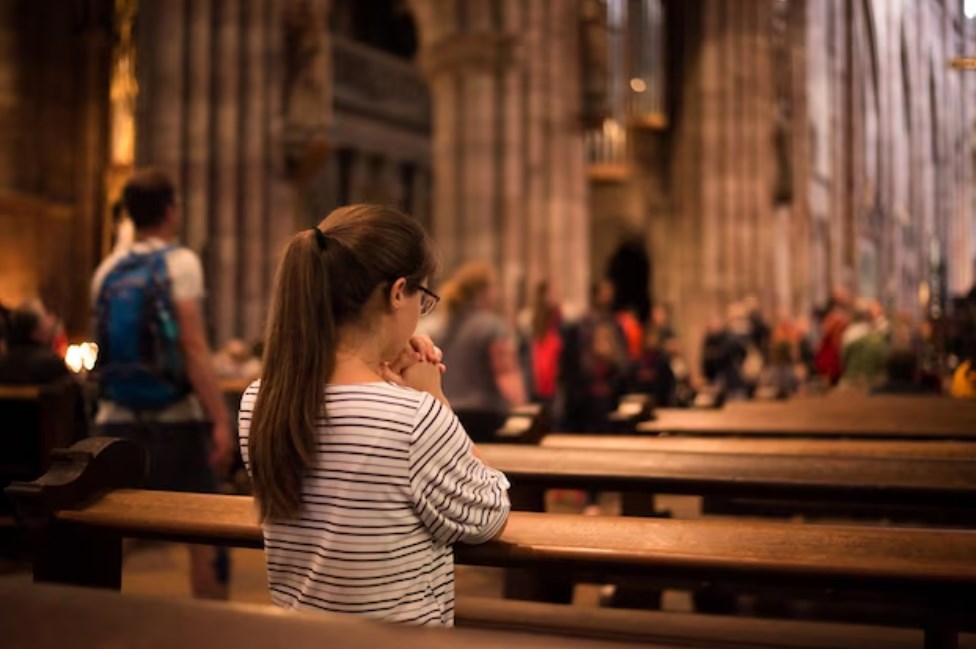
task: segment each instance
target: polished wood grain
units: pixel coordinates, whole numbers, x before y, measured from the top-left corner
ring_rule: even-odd
[[[452,649],[461,646],[471,649],[500,649],[514,647],[533,649],[624,649],[641,646],[660,647],[664,646],[472,629],[452,631],[380,624],[361,617],[323,612],[293,612],[275,607],[134,596],[88,589],[35,585],[31,586],[0,586],[0,645],[10,649],[213,649],[224,647],[236,649],[266,649],[270,647],[287,647],[291,649],[375,649],[394,647],[401,649]]]
[[[610,637],[645,643],[667,643],[682,647],[721,647],[727,649],[918,649],[923,644],[923,634],[920,630],[848,624],[755,618],[577,606],[479,597],[461,597],[456,602],[455,619],[458,627],[542,631],[547,633],[571,636]],[[976,635],[963,633],[960,637],[960,647],[976,649]]]
[[[11,385],[5,384],[0,386],[0,400],[34,401],[39,399],[41,394],[42,386],[32,385]]]
[[[780,499],[847,500],[895,505],[924,505],[939,507],[976,508],[976,461],[966,460],[827,456],[696,453],[676,451],[640,451],[564,448],[518,447],[503,445],[479,445],[479,452],[488,464],[504,472],[515,486],[528,484],[548,488],[586,488],[737,497],[760,497]]]
[[[934,405],[924,406],[848,406],[836,409],[821,405],[797,409],[794,404],[784,404],[781,408],[769,410],[760,405],[756,411],[746,406],[712,411],[680,410],[658,410],[656,420],[638,424],[637,431],[646,434],[798,437],[969,440],[976,440],[976,416],[967,408],[944,412]]]
[[[962,588],[969,595],[976,593],[976,532],[909,529],[814,526],[716,520],[672,520],[586,516],[514,512],[498,541],[478,546],[456,546],[458,562],[492,566],[525,565],[554,562],[613,575],[671,574],[695,578],[773,578],[797,585],[804,583],[831,585],[855,584],[876,588]],[[116,532],[123,536],[157,538],[257,547],[263,542],[251,497],[126,490],[108,493],[83,509],[60,511],[56,517],[62,522]]]
[[[867,457],[943,458],[949,459],[976,458],[976,442],[936,441],[913,441],[771,438],[700,437],[659,437],[644,435],[601,435],[549,434],[539,444],[545,448],[567,448],[636,451],[769,455],[807,455],[822,456]]]

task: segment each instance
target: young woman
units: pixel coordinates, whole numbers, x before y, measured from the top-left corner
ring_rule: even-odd
[[[413,219],[385,206],[357,205],[334,210],[318,227],[294,236],[279,267],[268,330],[262,376],[243,395],[240,413],[241,448],[248,465],[263,527],[272,600],[288,609],[316,609],[365,615],[391,622],[452,627],[454,596],[452,543],[480,543],[498,536],[507,519],[509,505],[505,475],[484,465],[442,394],[439,358],[430,340],[411,338],[420,316],[431,311],[439,299],[423,285],[437,266],[431,241]]]

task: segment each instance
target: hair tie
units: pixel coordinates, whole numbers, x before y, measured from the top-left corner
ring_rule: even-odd
[[[327,241],[328,237],[317,226],[311,229],[314,232],[318,246],[320,251],[324,251],[327,246]]]

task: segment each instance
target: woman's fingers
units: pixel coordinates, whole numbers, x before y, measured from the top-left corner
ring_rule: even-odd
[[[388,382],[403,386],[405,383],[400,372],[395,371],[389,364],[383,363],[380,367],[380,374],[383,379]]]
[[[433,363],[440,363],[443,357],[443,353],[433,342],[429,336],[420,334],[416,334],[410,338],[410,347],[416,352],[421,355],[421,359]]]
[[[401,373],[422,359],[421,355],[409,347],[408,347],[401,351],[397,358],[390,364],[390,369],[397,373]]]

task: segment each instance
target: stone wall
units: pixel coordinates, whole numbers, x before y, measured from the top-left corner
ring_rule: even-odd
[[[649,158],[631,154],[630,178],[613,191],[594,185],[593,230],[605,237],[618,226],[611,213],[624,207],[626,223],[646,223],[652,257],[655,300],[672,303],[684,346],[696,367],[703,331],[709,318],[723,314],[728,304],[754,294],[770,316],[780,310],[800,316],[823,304],[832,288],[845,285],[853,294],[879,298],[889,308],[921,317],[920,286],[928,283],[938,298],[938,273],[943,269],[947,294],[963,292],[973,283],[974,219],[973,175],[976,74],[950,69],[950,58],[976,52],[976,26],[961,15],[962,3],[924,0],[683,0],[666,3],[669,64],[669,123]],[[626,196],[640,195],[639,210]],[[594,250],[611,248],[604,240]]]
[[[102,218],[105,202],[101,186],[107,143],[108,79],[112,4],[109,0],[93,1],[21,0],[3,3],[0,13],[0,261],[0,301],[12,305],[40,296],[52,311],[63,318],[72,337],[85,337],[89,327],[89,279],[100,252]]]

